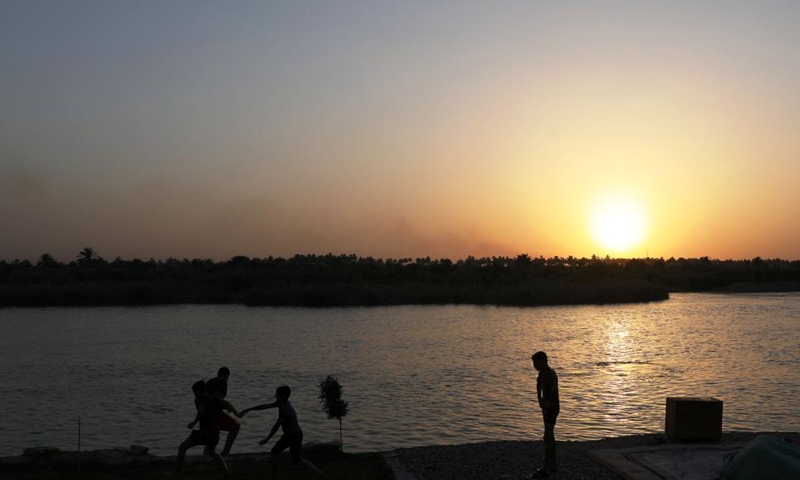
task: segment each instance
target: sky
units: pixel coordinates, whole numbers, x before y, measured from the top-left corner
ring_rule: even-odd
[[[390,258],[493,256],[570,256],[760,258],[800,259],[800,18],[800,2],[790,1],[457,1],[203,1],[28,0],[0,2],[0,259],[36,259],[44,252],[68,262],[87,246],[106,258],[231,258],[335,253]],[[631,215],[607,222],[597,213],[610,198]],[[630,242],[603,241],[633,227]]]

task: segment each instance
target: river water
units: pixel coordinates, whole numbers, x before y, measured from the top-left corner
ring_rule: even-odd
[[[317,402],[318,384],[328,374],[338,375],[351,411],[343,420],[345,451],[382,451],[411,446],[541,438],[542,428],[530,355],[544,349],[560,377],[561,411],[556,431],[559,440],[578,440],[663,431],[666,396],[710,396],[724,401],[723,430],[800,432],[800,293],[784,294],[673,294],[669,301],[648,304],[522,308],[475,306],[417,306],[324,309],[189,305],[137,308],[82,308],[0,309],[0,394],[5,412],[0,418],[0,456],[15,455],[30,446],[93,449],[147,445],[155,454],[174,454],[195,414],[190,386],[195,380],[213,377],[222,364],[231,368],[228,399],[240,409],[271,400],[276,386],[288,383],[307,443],[338,440],[338,421],[326,419]],[[257,445],[275,421],[275,410],[252,412],[245,419],[233,453],[265,450]]]

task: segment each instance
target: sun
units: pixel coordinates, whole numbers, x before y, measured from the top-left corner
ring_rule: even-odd
[[[640,245],[646,236],[648,219],[646,209],[640,200],[631,196],[615,194],[599,198],[592,203],[589,213],[589,229],[592,237],[599,247],[616,254],[628,252]]]

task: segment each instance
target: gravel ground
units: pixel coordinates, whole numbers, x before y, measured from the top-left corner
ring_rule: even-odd
[[[530,478],[530,474],[540,466],[543,455],[543,443],[539,441],[508,441],[446,446],[435,446],[400,449],[395,452],[407,471],[418,480],[520,480]],[[557,459],[559,463],[559,471],[549,478],[556,480],[621,480],[612,470],[596,462],[586,455],[587,451],[596,449],[637,447],[651,445],[661,445],[665,443],[664,435],[648,434],[611,438],[594,441],[557,442]],[[745,443],[761,433],[744,433],[732,432],[723,434],[722,444]],[[773,434],[800,444],[800,433],[772,433]]]

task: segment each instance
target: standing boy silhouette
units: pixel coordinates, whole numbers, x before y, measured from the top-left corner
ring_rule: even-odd
[[[540,350],[531,356],[534,368],[538,371],[537,384],[537,399],[543,415],[544,425],[544,439],[545,452],[544,465],[533,474],[531,478],[544,478],[557,471],[556,454],[556,447],[554,431],[556,420],[559,414],[560,408],[557,373],[549,367],[546,353]]]

